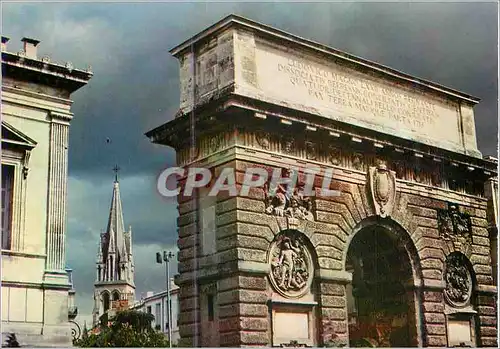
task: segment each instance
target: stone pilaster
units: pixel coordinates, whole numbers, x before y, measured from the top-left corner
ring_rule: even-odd
[[[69,127],[70,115],[51,113],[52,121],[50,128],[49,169],[48,202],[47,229],[47,238],[46,249],[47,256],[45,272],[58,274],[65,273],[65,240],[67,189],[68,155]]]
[[[319,324],[320,344],[325,344],[332,341],[339,345],[343,343],[347,346],[349,342],[348,331],[348,325],[347,304],[345,283],[337,280],[328,280],[324,279],[318,282],[319,296],[319,310],[320,320]]]

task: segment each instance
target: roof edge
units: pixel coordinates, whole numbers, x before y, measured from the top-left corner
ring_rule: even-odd
[[[222,30],[231,25],[238,25],[286,40],[335,57],[344,61],[364,66],[378,72],[406,82],[419,85],[425,88],[457,98],[472,104],[476,104],[480,102],[480,98],[471,95],[439,84],[431,81],[414,76],[386,66],[343,51],[338,50],[328,46],[290,33],[250,19],[234,14],[230,14],[214,24],[176,46],[168,51],[175,57],[192,45],[193,45],[207,37]]]

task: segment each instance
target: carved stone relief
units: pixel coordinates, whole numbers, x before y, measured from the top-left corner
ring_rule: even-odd
[[[267,133],[257,133],[256,136],[256,140],[259,146],[266,150],[270,148],[270,142],[271,144],[270,135]]]
[[[355,153],[352,157],[352,167],[357,170],[361,170],[360,171],[364,170],[364,158],[363,154],[359,153]]]
[[[370,167],[369,172],[369,186],[376,214],[383,218],[391,215],[395,200],[396,188],[396,179],[395,172],[388,169],[385,162],[381,161],[376,167]]]
[[[272,215],[297,219],[313,221],[314,220],[314,216],[312,212],[312,199],[303,195],[303,186],[298,182],[290,196],[287,192],[287,186],[280,184],[275,189],[274,193],[270,193],[269,180],[264,187],[266,206],[265,212]],[[291,176],[290,171],[283,169],[284,175],[282,175],[283,178]]]
[[[287,154],[291,154],[295,152],[295,143],[294,139],[290,138],[283,138],[281,144],[281,148],[283,152]]]
[[[309,160],[316,160],[317,158],[317,154],[316,147],[315,143],[311,142],[307,142],[305,143],[306,153],[306,158]]]
[[[450,203],[447,210],[438,209],[437,213],[438,227],[440,235],[444,240],[451,241],[456,245],[466,245],[472,243],[471,221],[468,214],[460,212],[458,206]]]
[[[214,136],[209,139],[209,151],[213,152],[218,151],[222,143],[223,137],[223,135],[219,134]]]
[[[471,297],[472,291],[472,277],[466,262],[465,255],[458,253],[452,253],[446,258],[445,277],[446,287],[444,291],[445,298],[451,306],[460,307],[466,306]]]
[[[305,237],[297,231],[288,231],[279,234],[270,246],[269,261],[271,267],[270,280],[275,290],[283,296],[289,298],[298,298],[307,293],[311,285],[314,273],[314,269],[311,252],[308,249],[304,241]]]
[[[340,166],[341,165],[342,155],[340,148],[330,146],[329,149],[328,159],[332,164],[336,166]]]

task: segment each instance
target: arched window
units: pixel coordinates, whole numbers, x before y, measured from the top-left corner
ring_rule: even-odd
[[[113,294],[113,301],[118,301],[120,299],[120,295],[118,291],[114,291]]]
[[[102,300],[103,304],[104,312],[108,311],[110,307],[110,296],[108,292],[104,292],[102,295]]]

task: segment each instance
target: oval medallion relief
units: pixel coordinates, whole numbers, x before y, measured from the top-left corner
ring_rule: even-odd
[[[312,283],[314,272],[314,267],[311,253],[305,244],[304,237],[301,233],[294,231],[288,231],[278,235],[276,239],[272,243],[270,247],[269,260],[271,267],[270,280],[273,287],[278,293],[287,298],[299,298],[307,293]]]
[[[445,297],[449,304],[456,307],[462,307],[467,305],[472,295],[472,276],[467,266],[465,258],[462,254],[456,253],[452,253],[446,258],[445,275],[446,287],[444,291]]]

